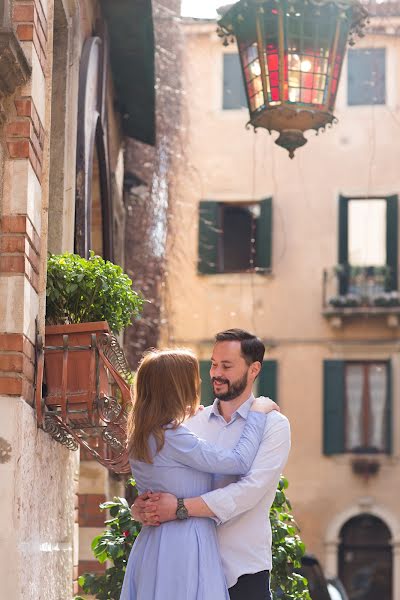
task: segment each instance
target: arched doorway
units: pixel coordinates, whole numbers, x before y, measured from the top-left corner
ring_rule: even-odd
[[[352,518],[343,525],[340,534],[339,559],[339,576],[343,583],[349,596],[349,600],[393,600],[392,587],[392,579],[393,563],[390,531],[384,522],[378,517],[368,514],[363,514]]]

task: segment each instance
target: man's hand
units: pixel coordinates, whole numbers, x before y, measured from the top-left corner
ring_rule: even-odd
[[[136,520],[147,526],[157,526],[164,522],[170,521],[176,519],[177,499],[174,495],[168,493],[156,492],[154,493],[149,491],[137,497],[131,508],[132,517]]]

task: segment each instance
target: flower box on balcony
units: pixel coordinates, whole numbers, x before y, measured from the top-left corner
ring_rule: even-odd
[[[117,333],[131,323],[131,319],[140,313],[144,300],[132,287],[132,282],[119,266],[91,253],[89,259],[68,253],[60,256],[50,256],[48,261],[46,318],[45,339],[38,338],[37,349],[38,360],[36,390],[36,408],[38,425],[47,431],[57,440],[75,450],[80,443],[101,463],[118,472],[126,472],[129,468],[126,453],[126,412],[130,399],[131,373],[123,352],[111,331]]]
[[[111,332],[107,322],[90,322],[87,323],[47,326],[45,330],[45,355],[44,368],[45,402],[49,410],[61,415],[63,421],[74,427],[90,422],[94,425],[97,419],[94,415],[95,404],[97,399],[110,394],[110,388],[106,368],[103,362],[98,360],[97,343],[100,335]]]

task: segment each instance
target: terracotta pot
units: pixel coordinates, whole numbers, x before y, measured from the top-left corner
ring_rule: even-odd
[[[99,357],[92,335],[98,337],[110,330],[107,322],[90,322],[78,324],[47,326],[45,330],[44,366],[46,393],[44,400],[47,407],[51,410],[61,413],[63,421],[68,422],[73,426],[79,426],[87,421],[94,424],[92,411],[94,402],[99,395],[107,394],[109,390],[109,384],[106,370]]]

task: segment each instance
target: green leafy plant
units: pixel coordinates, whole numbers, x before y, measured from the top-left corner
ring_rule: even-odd
[[[124,576],[129,555],[140,529],[140,524],[132,519],[127,501],[123,498],[114,498],[113,502],[107,502],[100,505],[101,510],[109,509],[111,519],[106,521],[107,529],[93,540],[92,547],[95,556],[100,563],[108,561],[113,564],[101,575],[86,573],[79,578],[79,584],[85,593],[94,595],[97,600],[119,600]],[[295,571],[301,564],[301,559],[305,551],[304,545],[300,538],[298,528],[291,513],[291,507],[285,492],[288,486],[287,480],[282,477],[279,483],[274,502],[270,511],[270,518],[272,530],[272,546],[273,566],[271,584],[273,600],[311,600],[308,590],[307,580]],[[132,478],[128,483],[135,486],[135,482]],[[80,596],[74,600],[83,600]]]
[[[301,565],[301,560],[305,552],[305,546],[300,537],[298,528],[291,513],[292,508],[285,492],[288,486],[288,481],[282,476],[270,511],[270,519],[272,531],[272,554],[273,568],[271,574],[271,587],[273,600],[311,600],[309,593],[307,580],[296,571]]]
[[[130,324],[133,318],[139,315],[145,301],[141,295],[132,289],[132,281],[123,271],[121,267],[105,260],[91,251],[89,259],[70,253],[59,255],[50,255],[48,259],[47,280],[47,286],[46,321],[48,325],[79,323],[97,321],[107,321],[112,331],[117,333]]]
[[[115,497],[112,501],[100,504],[100,510],[109,510],[110,519],[105,521],[106,529],[103,533],[95,537],[92,542],[92,550],[97,560],[102,564],[108,561],[113,564],[102,574],[85,573],[79,577],[79,585],[85,593],[94,595],[97,600],[119,600],[128,558],[136,538],[140,531],[141,525],[132,519],[127,499]],[[135,482],[131,477],[127,483],[135,488]],[[79,596],[73,600],[84,600]]]

